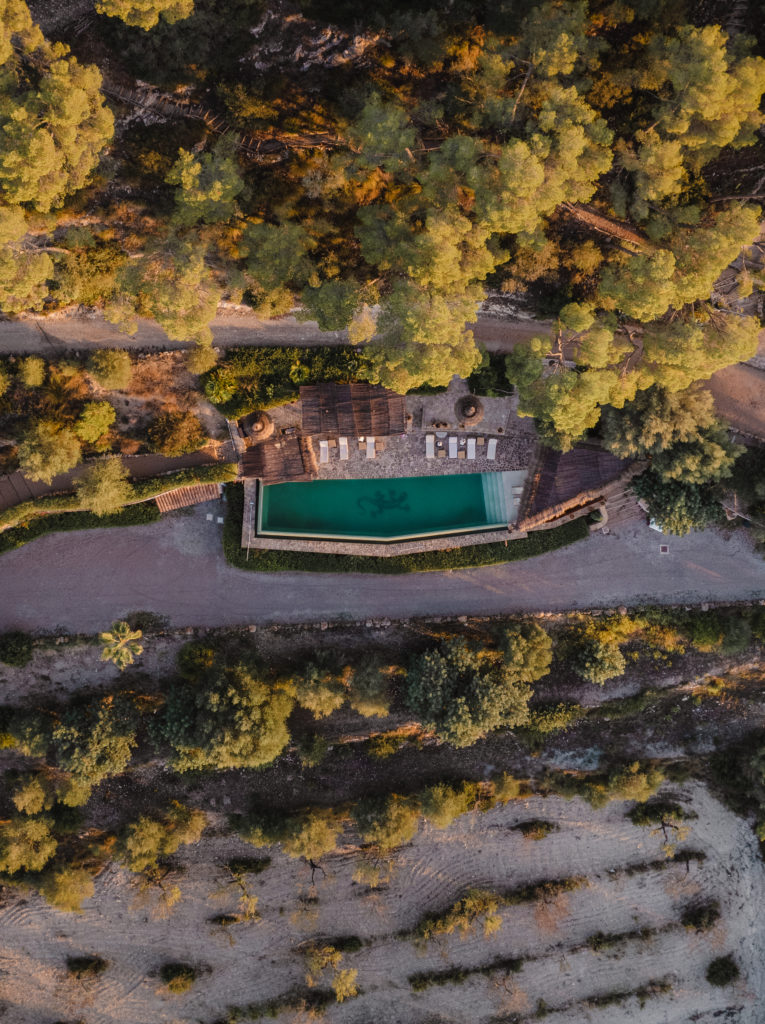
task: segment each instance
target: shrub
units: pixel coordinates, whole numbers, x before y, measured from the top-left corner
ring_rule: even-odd
[[[198,976],[198,971],[190,965],[179,963],[166,963],[160,970],[160,977],[162,981],[173,994],[182,994],[190,990]]]
[[[215,365],[217,361],[217,354],[210,344],[196,343],[193,348],[187,351],[186,356],[186,365],[189,372],[195,375],[201,375],[210,371]]]
[[[116,412],[111,403],[104,401],[87,402],[74,426],[74,431],[81,440],[87,443],[94,444],[104,435],[108,432],[116,417]]]
[[[609,638],[592,626],[588,625],[576,632],[573,651],[570,663],[574,670],[582,679],[593,684],[602,685],[609,679],[622,675],[626,666],[626,662],[616,639]]]
[[[11,631],[0,635],[0,662],[16,667],[22,667],[29,663],[33,654],[33,639],[27,634],[20,631]]]
[[[80,913],[82,902],[93,897],[94,891],[94,882],[87,870],[70,867],[62,868],[46,871],[40,883],[40,891],[47,902],[61,910],[68,912]]]
[[[79,957],[67,957],[66,963],[69,974],[80,980],[87,978],[97,977],[105,971],[109,965],[109,962],[97,956],[81,956]]]
[[[302,675],[297,677],[293,682],[295,697],[299,704],[307,709],[318,719],[326,717],[339,708],[346,701],[348,681],[350,674],[349,668],[338,671],[333,669],[326,661],[318,660],[306,664]]]
[[[358,969],[343,969],[335,972],[331,984],[333,990],[338,1003],[342,1002],[346,999],[353,998],[357,996],[359,992],[356,982],[358,974]]]
[[[720,918],[720,909],[717,901],[712,901],[699,905],[686,907],[681,916],[681,923],[686,929],[701,932],[711,929]]]
[[[395,668],[391,666],[383,667],[374,659],[369,659],[353,670],[349,685],[348,702],[353,709],[364,717],[384,717],[389,714],[390,706],[389,680]]]
[[[126,390],[129,386],[132,375],[132,364],[130,356],[126,351],[117,349],[107,349],[94,352],[88,362],[88,371],[97,384],[108,390]]]
[[[445,829],[458,817],[474,808],[477,804],[479,787],[476,783],[464,782],[455,787],[444,783],[438,783],[427,788],[422,795],[422,804],[421,811],[425,818],[438,829]]]
[[[710,963],[707,969],[706,978],[709,983],[717,987],[723,987],[729,985],[739,977],[740,971],[731,954],[726,956],[717,958]]]
[[[208,437],[200,421],[192,412],[172,411],[159,414],[149,428],[148,433],[149,441],[155,450],[168,457],[173,457],[197,451],[207,443]]]
[[[377,848],[381,853],[386,854],[410,841],[417,832],[420,814],[420,807],[416,799],[391,794],[381,797],[365,797],[354,808],[353,815],[363,842]]]
[[[11,875],[20,872],[40,872],[55,854],[58,845],[50,830],[51,824],[50,819],[44,816],[32,817],[19,817],[15,816],[0,826],[0,871]]]
[[[532,819],[520,823],[513,827],[526,839],[530,839],[536,841],[540,841],[550,834],[559,830],[559,826],[556,823],[539,819]]]
[[[174,800],[170,809],[162,819],[154,819],[143,816],[126,827],[119,848],[119,857],[132,872],[153,874],[156,870],[160,859],[176,852],[180,846],[195,843],[200,839],[207,822],[204,812],[188,808]]]
[[[92,700],[71,706],[64,711],[54,729],[52,738],[59,766],[90,786],[96,785],[109,776],[122,772],[129,764],[136,741],[138,718],[134,705],[128,698],[107,696],[99,700]]]
[[[255,814],[249,817],[240,832],[242,838],[258,846],[280,843],[284,852],[291,858],[317,861],[322,857],[335,851],[338,835],[343,831],[343,815],[331,808],[309,807],[287,815]]]
[[[508,628],[503,635],[501,643],[504,661],[504,666],[509,678],[519,682],[535,682],[548,674],[552,658],[552,640],[545,630],[533,621]]]
[[[41,358],[33,356],[27,356],[20,361],[18,371],[19,377],[26,388],[39,388],[43,383],[45,378],[46,366],[45,361]]]
[[[483,919],[483,933],[487,937],[499,929],[501,922],[498,912],[503,900],[497,893],[487,889],[471,888],[451,907],[441,914],[429,915],[420,922],[415,931],[415,939],[420,942],[426,942],[443,935],[450,935],[457,931],[463,937],[473,932],[479,919]]]

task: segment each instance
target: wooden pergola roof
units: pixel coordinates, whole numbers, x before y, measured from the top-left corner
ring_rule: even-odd
[[[327,383],[301,386],[302,422],[304,434],[318,437],[357,436],[385,436],[404,432],[406,428],[406,412],[404,397],[382,387],[362,382],[355,382],[348,384]]]
[[[262,442],[246,449],[242,457],[243,475],[250,478],[255,477],[261,479],[264,484],[270,484],[291,481],[303,481],[315,478],[317,474],[317,466],[310,439],[299,437],[273,438]]]

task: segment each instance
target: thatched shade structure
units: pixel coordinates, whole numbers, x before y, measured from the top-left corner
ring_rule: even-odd
[[[267,439],[273,435],[274,431],[274,424],[272,419],[265,411],[259,411],[250,414],[240,419],[239,424],[246,435],[256,441],[262,441]]]
[[[344,436],[348,437],[369,435],[379,437],[406,432],[406,411],[404,397],[382,387],[361,382],[354,382],[350,384],[338,384],[330,383],[302,386],[300,390],[303,434],[324,438]]]

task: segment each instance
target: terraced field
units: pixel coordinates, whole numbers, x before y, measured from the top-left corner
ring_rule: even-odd
[[[1,912],[0,996],[3,1021],[26,1024],[67,1020],[97,1024],[255,1020],[269,1008],[283,1021],[312,1019],[299,1006],[331,997],[323,1011],[328,1022],[522,1022],[542,1018],[561,1024],[632,1022],[662,1024],[726,1020],[756,1024],[764,989],[765,937],[761,914],[765,878],[753,831],[695,783],[662,790],[691,815],[680,830],[635,826],[625,814],[632,805],[617,801],[598,811],[580,800],[529,798],[463,816],[442,832],[428,824],[383,867],[383,882],[375,889],[353,879],[362,856],[349,829],[340,851],[317,866],[289,859],[276,850],[257,850],[227,833],[222,815],[196,846],[186,848],[160,889],[141,887],[130,874],[112,866],[96,880],[96,893],[79,915],[64,915],[34,896],[25,899],[6,891]],[[470,930],[425,940],[415,934],[426,915],[439,915],[475,888],[499,895],[498,923],[479,915]],[[359,994],[338,1004],[328,984],[333,970],[321,971],[313,988],[306,988],[306,953],[311,944],[344,950],[335,970],[355,970]],[[159,968],[169,960],[197,966],[198,980],[187,993],[173,996],[159,979]],[[742,973],[732,985],[716,988],[704,978],[710,961],[732,953]],[[99,976],[76,978],[66,969],[67,957],[100,956],[108,965]],[[682,925],[684,913],[717,903],[720,917],[704,930]],[[269,856],[271,863],[256,874],[252,862],[232,874],[231,859]],[[543,838],[524,837],[519,825],[540,820],[557,827],[530,830]],[[557,888],[539,889],[540,883],[569,879]],[[168,898],[175,884],[181,889],[180,902]],[[667,839],[674,844],[675,858],[668,857]]]

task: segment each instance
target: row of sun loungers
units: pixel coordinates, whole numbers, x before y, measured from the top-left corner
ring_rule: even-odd
[[[461,442],[455,435],[448,438],[448,457],[452,459],[460,459],[475,460],[478,446],[483,446],[484,438],[471,437]],[[443,447],[436,448],[435,435],[429,433],[426,437],[426,459],[445,458],[447,453]],[[497,438],[490,438],[486,447],[486,459],[493,462],[496,458]]]
[[[350,453],[348,437],[341,437],[337,439],[319,439],[319,464],[329,464],[331,451],[334,447],[338,449],[340,462],[348,460]],[[378,453],[384,449],[384,444],[373,437],[358,438],[358,451],[365,451],[367,458],[374,459]]]

